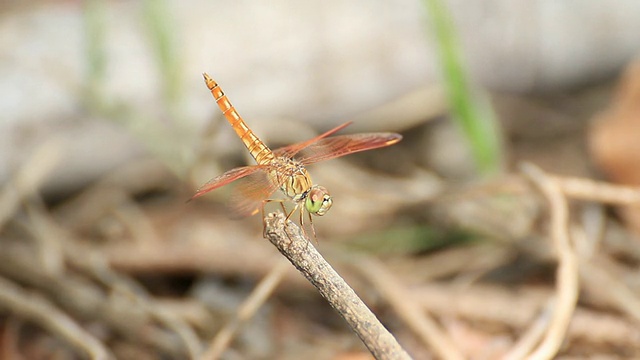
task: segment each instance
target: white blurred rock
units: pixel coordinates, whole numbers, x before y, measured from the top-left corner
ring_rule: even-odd
[[[290,0],[279,0],[260,4],[248,1],[216,2],[201,0],[169,1],[183,67],[182,120],[197,131],[217,110],[199,75],[205,70],[218,80],[242,115],[262,135],[286,130],[264,119],[302,120],[323,131],[364,111],[420,87],[436,84],[438,66],[421,1],[401,0],[378,2],[359,0],[347,2],[335,0],[302,3]],[[86,59],[82,9],[78,2],[46,2],[5,14],[0,20],[0,180],[4,179],[49,132],[69,132],[74,143],[60,171],[66,181],[81,183],[141,153],[138,143],[115,123],[98,124],[84,113],[80,96],[85,89]],[[485,86],[504,91],[541,91],[579,85],[615,72],[640,50],[640,2],[633,0],[606,2],[598,0],[569,1],[549,0],[489,0],[481,1],[449,0],[449,4],[460,33],[465,60],[475,79]],[[160,123],[167,120],[160,87],[162,74],[156,62],[139,2],[106,2],[107,96]],[[223,130],[221,143],[241,149],[232,132]],[[396,119],[389,119],[389,130],[395,130]],[[302,140],[294,133],[292,140]]]

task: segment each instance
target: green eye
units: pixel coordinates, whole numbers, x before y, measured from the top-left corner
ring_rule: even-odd
[[[313,214],[317,213],[320,209],[322,205],[322,201],[314,201],[309,197],[307,197],[305,204],[306,210]]]
[[[329,209],[332,205],[332,201],[331,197],[326,189],[320,186],[315,186],[310,190],[305,202],[305,207],[308,212],[315,215],[321,216],[325,214]]]

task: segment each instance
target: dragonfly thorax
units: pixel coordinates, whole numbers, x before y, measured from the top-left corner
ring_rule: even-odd
[[[298,161],[294,159],[283,157],[274,159],[275,170],[272,174],[277,180],[283,193],[297,203],[303,203],[304,207],[309,213],[320,216],[324,215],[332,205],[332,199],[327,189],[318,185],[312,185],[312,180],[310,175],[304,166]]]
[[[274,159],[275,167],[276,171],[272,174],[277,180],[283,193],[290,198],[297,202],[304,198],[308,193],[312,187],[312,181],[310,175],[304,166],[294,159],[284,158],[283,157]]]

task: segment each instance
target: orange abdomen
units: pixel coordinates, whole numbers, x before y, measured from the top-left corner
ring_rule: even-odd
[[[273,160],[274,156],[272,152],[253,132],[246,124],[217,83],[205,72],[203,75],[207,86],[210,90],[215,100],[225,117],[247,148],[258,164],[263,165],[268,164]]]

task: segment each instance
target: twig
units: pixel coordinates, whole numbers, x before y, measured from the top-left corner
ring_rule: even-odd
[[[38,240],[38,249],[44,259],[53,258],[49,263],[55,264],[44,271],[49,274],[56,274],[64,278],[67,274],[65,267],[65,261],[73,265],[74,269],[93,278],[106,287],[111,299],[121,296],[134,302],[140,313],[147,313],[150,319],[155,319],[175,333],[183,342],[190,357],[194,358],[202,352],[201,345],[196,334],[187,324],[172,313],[157,305],[155,300],[147,294],[141,286],[132,279],[111,269],[100,254],[82,245],[80,241],[64,231],[44,209],[33,204],[27,204],[26,208],[34,238]],[[144,216],[134,209],[129,217],[136,219]],[[147,218],[138,219],[140,223],[148,223]],[[123,202],[127,203],[127,198],[124,193],[121,197]],[[132,234],[137,234],[142,231],[131,229]],[[128,203],[129,207],[136,207],[132,203]],[[85,254],[85,256],[77,256],[77,254]]]
[[[58,163],[64,149],[64,141],[58,136],[48,140],[33,152],[14,176],[0,191],[0,228],[12,216],[18,207],[21,200],[36,191],[42,184],[48,175]]]
[[[524,164],[522,170],[539,188],[548,201],[551,209],[551,233],[552,241],[558,257],[557,282],[557,299],[549,326],[543,340],[538,347],[528,358],[529,360],[550,359],[556,354],[562,343],[577,302],[579,286],[578,258],[569,236],[569,213],[567,203],[559,185],[538,168],[530,164]]]
[[[608,271],[602,266],[584,266],[580,268],[581,278],[587,289],[591,289],[590,293],[606,301],[606,306],[612,306],[622,313],[626,315],[629,319],[633,319],[636,323],[640,323],[640,300],[635,292],[626,284],[613,274]],[[602,288],[602,284],[606,284],[606,288]]]
[[[541,314],[537,318],[544,319],[548,325],[553,304],[549,305],[550,291],[536,286],[524,286],[516,291],[498,285],[476,284],[461,287],[448,283],[430,283],[415,285],[410,288],[411,295],[426,311],[437,314],[442,317],[453,317],[472,323],[499,324],[508,328],[519,329],[532,324],[527,333],[535,326],[536,314]],[[601,311],[580,308],[575,311],[567,336],[568,340],[583,343],[614,344],[619,347],[640,348],[640,331],[635,320],[623,312],[618,315],[609,315]],[[599,308],[617,305],[610,302],[600,302]],[[606,281],[599,279],[598,285],[601,289]],[[526,333],[520,336],[527,337]]]
[[[78,349],[88,354],[94,359],[108,359],[112,357],[108,350],[104,347],[102,343],[83,329],[71,318],[62,312],[44,298],[33,294],[29,294],[12,283],[0,277],[0,306],[10,309],[16,313],[33,320],[54,333],[59,334]]]
[[[93,282],[73,271],[67,271],[57,274],[43,272],[41,263],[33,255],[33,248],[23,243],[16,243],[11,246],[4,246],[0,252],[0,274],[16,280],[38,289],[49,298],[53,299],[62,308],[76,317],[92,319],[104,322],[124,337],[132,339],[137,342],[154,346],[170,354],[177,356],[183,354],[182,345],[173,335],[153,325],[148,313],[140,310],[141,299],[117,292],[111,292],[108,297],[104,289]],[[85,250],[78,250],[77,254],[86,254]]]
[[[640,205],[640,187],[634,186],[628,186],[618,185],[581,178],[572,177],[548,176],[550,180],[553,180],[561,190],[565,196],[572,198],[591,201],[595,201],[607,204],[632,205]]]
[[[278,212],[267,215],[265,219],[265,237],[317,288],[320,293],[345,320],[362,341],[376,359],[410,359],[410,357],[393,336],[379,321],[371,311],[347,284],[324,259],[302,233],[301,229],[290,221],[286,221],[283,213]]]
[[[455,345],[452,339],[443,332],[440,327],[417,302],[415,297],[401,285],[401,282],[385,269],[384,265],[374,259],[368,258],[362,258],[355,261],[355,265],[360,268],[360,272],[366,276],[395,310],[402,319],[420,338],[424,343],[429,345],[443,359],[464,359],[463,355]]]
[[[550,319],[548,315],[550,314],[555,299],[551,299],[547,304],[542,311],[542,315],[537,317],[527,330],[512,347],[507,354],[502,357],[502,360],[518,360],[522,359],[534,349],[536,345],[542,337],[549,326]]]
[[[219,359],[237,332],[244,323],[253,316],[259,308],[273,292],[284,276],[289,267],[287,263],[282,261],[263,278],[250,295],[240,306],[235,318],[226,324],[217,334],[210,346],[201,358],[202,360],[211,359]]]

